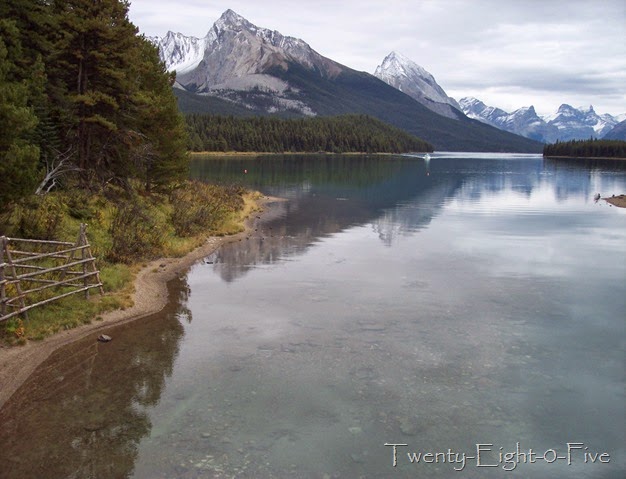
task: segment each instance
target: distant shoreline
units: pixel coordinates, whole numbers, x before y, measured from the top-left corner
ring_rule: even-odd
[[[373,155],[382,156],[401,155],[406,153],[394,153],[380,152],[376,153],[360,152],[346,152],[342,153],[326,152],[318,151],[320,152],[293,152],[289,151],[283,152],[241,152],[231,151],[227,152],[211,151],[206,151],[204,152],[190,152],[191,158],[198,157],[241,157],[266,156],[289,155],[300,155],[304,154],[309,155],[318,155],[322,156],[327,155]]]
[[[592,157],[570,156],[544,156],[545,159],[569,159],[592,160],[609,160],[626,161],[626,157]]]

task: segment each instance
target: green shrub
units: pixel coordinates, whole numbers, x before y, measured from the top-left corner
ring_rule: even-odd
[[[147,203],[136,196],[130,201],[119,204],[114,214],[109,232],[112,239],[112,246],[107,255],[108,260],[114,262],[130,263],[142,258],[151,258],[159,255],[164,243],[162,227],[160,228],[156,213]]]
[[[58,236],[66,210],[66,207],[61,198],[54,195],[45,195],[43,196],[32,196],[24,200],[16,206],[14,211],[13,228],[13,235],[17,237],[48,240],[58,240]]]
[[[93,208],[92,202],[93,196],[88,191],[76,189],[67,195],[67,200],[68,213],[71,217],[81,221],[92,220],[98,211]]]
[[[235,187],[227,187],[207,184],[197,181],[188,181],[184,186],[172,192],[170,196],[170,201],[172,208],[171,221],[177,235],[182,236],[192,236],[202,231],[213,231],[217,229],[236,211],[240,210],[243,206],[242,189]]]

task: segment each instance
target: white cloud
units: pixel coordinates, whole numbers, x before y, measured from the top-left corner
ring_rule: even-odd
[[[202,38],[224,10],[230,8],[259,26],[277,30],[286,35],[302,38],[320,53],[355,69],[371,72],[391,50],[395,50],[407,56],[431,72],[448,94],[455,97],[476,96],[488,104],[506,109],[513,109],[534,104],[539,113],[550,113],[562,103],[594,105],[599,113],[626,113],[626,3],[622,0],[605,0],[594,2],[579,0],[537,0],[515,1],[491,0],[330,0],[269,0],[263,3],[256,0],[207,1],[189,0],[133,0],[130,9],[131,20],[147,35],[164,35],[169,29]]]

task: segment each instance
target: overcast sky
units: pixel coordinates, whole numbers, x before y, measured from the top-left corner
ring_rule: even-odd
[[[163,36],[170,30],[190,36],[203,37],[224,11],[230,8],[257,26],[276,30],[285,35],[301,38],[319,53],[351,68],[372,73],[388,53],[395,50],[416,62],[432,74],[448,95],[458,100],[465,96],[474,96],[489,105],[510,111],[533,104],[540,115],[553,113],[563,102],[576,107],[592,105],[597,113],[626,114],[626,0],[329,0],[131,0],[130,18],[143,34]]]

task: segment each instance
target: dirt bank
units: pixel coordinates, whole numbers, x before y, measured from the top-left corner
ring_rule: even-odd
[[[615,206],[619,207],[626,208],[626,195],[622,194],[620,194],[622,195],[603,198],[605,201]]]

